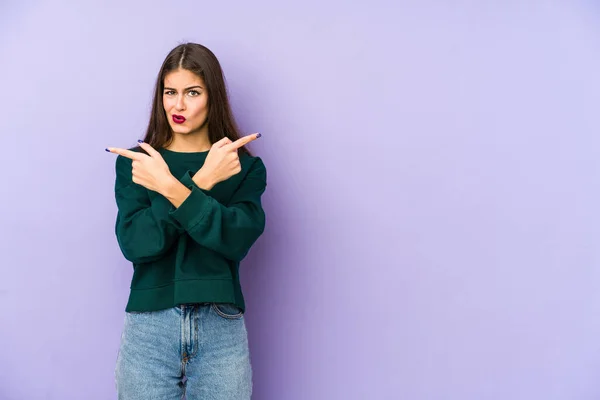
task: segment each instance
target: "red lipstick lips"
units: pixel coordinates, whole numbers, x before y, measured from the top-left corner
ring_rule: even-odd
[[[176,124],[181,124],[185,122],[186,121],[185,117],[178,115],[173,115],[172,118],[173,122],[178,123]]]

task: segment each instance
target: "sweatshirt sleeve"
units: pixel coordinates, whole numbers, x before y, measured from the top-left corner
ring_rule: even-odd
[[[201,245],[210,249],[233,261],[241,261],[246,255],[254,243],[263,232],[265,227],[265,214],[261,204],[261,196],[266,188],[266,169],[261,159],[256,156],[247,174],[233,195],[226,207],[213,198],[205,191],[196,186],[191,179],[182,179],[182,183],[191,189],[191,193],[179,207],[168,212],[172,217],[179,222],[192,239]]]
[[[116,237],[120,248],[125,258],[136,264],[154,261],[161,258],[170,250],[184,230],[174,219],[169,216],[169,211],[175,207],[163,196],[158,196],[150,202],[148,190],[132,181],[131,160],[118,155],[116,162],[115,196],[118,209],[115,228]]]

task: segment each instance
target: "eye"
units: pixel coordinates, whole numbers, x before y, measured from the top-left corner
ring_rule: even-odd
[[[191,90],[187,93],[193,97],[198,96],[201,94],[201,93],[195,90]]]
[[[168,90],[163,93],[166,95],[173,95],[175,92],[172,90]]]

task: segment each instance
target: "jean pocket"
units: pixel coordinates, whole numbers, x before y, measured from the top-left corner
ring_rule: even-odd
[[[219,316],[226,319],[240,319],[244,316],[242,310],[233,304],[229,303],[211,303],[211,307],[215,312]]]

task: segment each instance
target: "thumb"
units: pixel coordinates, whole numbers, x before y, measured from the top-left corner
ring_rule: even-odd
[[[216,142],[212,145],[213,147],[220,148],[226,145],[231,143],[231,140],[227,137],[225,137]]]

